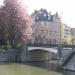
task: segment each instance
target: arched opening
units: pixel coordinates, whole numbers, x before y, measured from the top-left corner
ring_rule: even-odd
[[[28,53],[29,62],[30,61],[47,61],[48,59],[48,54],[49,52],[44,50],[38,49],[34,50],[30,50]]]

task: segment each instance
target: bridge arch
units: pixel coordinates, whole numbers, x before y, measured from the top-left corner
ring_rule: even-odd
[[[51,48],[39,47],[28,47],[28,51],[33,51],[38,50],[51,52],[57,53],[57,48]]]
[[[49,60],[57,54],[57,49],[48,48],[40,47],[28,47],[28,53],[29,55],[28,56],[30,61],[48,61]],[[56,51],[53,51],[54,50]]]

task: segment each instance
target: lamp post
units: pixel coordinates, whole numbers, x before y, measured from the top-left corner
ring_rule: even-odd
[[[62,16],[61,16],[63,13],[62,11],[60,14],[60,44],[61,46],[62,42],[61,39],[62,41],[61,36],[61,20]]]
[[[62,44],[61,37],[61,14],[60,12],[60,16],[59,20],[60,18],[59,30],[59,39],[58,50],[58,62],[60,60],[62,52],[61,53],[62,48]]]

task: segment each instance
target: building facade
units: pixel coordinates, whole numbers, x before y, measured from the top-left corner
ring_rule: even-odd
[[[63,39],[64,44],[66,44],[71,45],[72,43],[72,38],[71,29],[68,25],[64,24],[64,41]]]
[[[75,46],[75,28],[71,28],[71,32],[73,39],[72,40],[72,44],[74,44]]]
[[[60,42],[60,23],[61,23],[60,19],[58,15],[58,13],[57,13],[53,15],[51,15],[51,13],[46,11],[45,9],[40,9],[39,11],[35,11],[31,16],[32,16],[32,31],[33,35],[32,33],[33,40],[32,38],[32,43],[37,43],[50,44],[59,44]]]

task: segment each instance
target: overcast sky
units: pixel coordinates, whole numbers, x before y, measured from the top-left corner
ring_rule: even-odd
[[[25,0],[27,1],[27,5],[29,9],[30,13],[35,9],[46,8],[47,10],[52,12],[53,13],[57,12],[56,11],[60,14],[58,15],[62,14],[61,15],[63,22],[67,24],[71,27],[75,27],[75,0]]]
[[[43,8],[47,9],[47,10],[52,12],[52,14],[56,12],[56,10],[59,14],[60,15],[61,13],[62,21],[67,24],[71,27],[75,27],[75,0],[25,0],[27,1],[23,0],[26,5],[28,9],[28,12],[31,13],[36,9],[39,10],[37,9]],[[0,3],[2,3],[2,0],[0,0]]]

